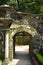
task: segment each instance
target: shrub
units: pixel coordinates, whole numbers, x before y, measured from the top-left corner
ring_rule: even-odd
[[[43,65],[43,56],[39,53],[35,53],[36,56],[39,62]]]

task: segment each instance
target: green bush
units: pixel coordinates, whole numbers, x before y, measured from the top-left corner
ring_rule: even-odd
[[[25,45],[29,44],[29,40],[30,40],[28,36],[16,36],[16,42],[14,42],[18,45]]]
[[[35,54],[39,62],[43,64],[43,56],[39,53],[37,53]]]

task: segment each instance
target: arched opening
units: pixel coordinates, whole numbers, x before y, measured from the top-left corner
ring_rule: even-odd
[[[16,50],[15,47],[19,45],[21,45],[26,46],[27,44],[28,48],[28,53],[29,53],[31,41],[32,39],[32,35],[31,35],[28,33],[24,31],[20,31],[22,32],[17,32],[13,37],[13,58],[15,58],[15,54]],[[19,49],[20,49],[20,48],[19,47]]]
[[[9,57],[11,61],[13,58],[15,58],[15,45],[16,45],[16,38],[18,40],[17,38],[20,36],[20,39],[19,40],[21,41],[21,37],[23,37],[23,41],[24,41],[27,35],[26,44],[28,44],[30,53],[32,50],[31,49],[32,47],[31,46],[33,45],[31,43],[32,43],[32,40],[37,33],[36,29],[34,29],[34,28],[26,25],[16,25],[16,24],[14,24],[11,26],[12,30],[10,30],[10,48],[9,49],[10,51],[9,51]],[[27,40],[29,36],[29,40]],[[27,42],[29,42],[27,43]],[[28,43],[29,43],[29,44]]]

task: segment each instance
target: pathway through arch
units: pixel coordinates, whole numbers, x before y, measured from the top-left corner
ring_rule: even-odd
[[[29,45],[24,45],[20,46],[15,46],[15,60],[14,58],[10,64],[7,65],[32,65],[32,63],[30,59],[29,52]]]

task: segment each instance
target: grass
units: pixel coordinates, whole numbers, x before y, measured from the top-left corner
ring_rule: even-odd
[[[2,60],[0,60],[0,63],[2,63]]]
[[[39,62],[43,64],[43,55],[42,57],[40,53],[37,53],[35,54]]]

